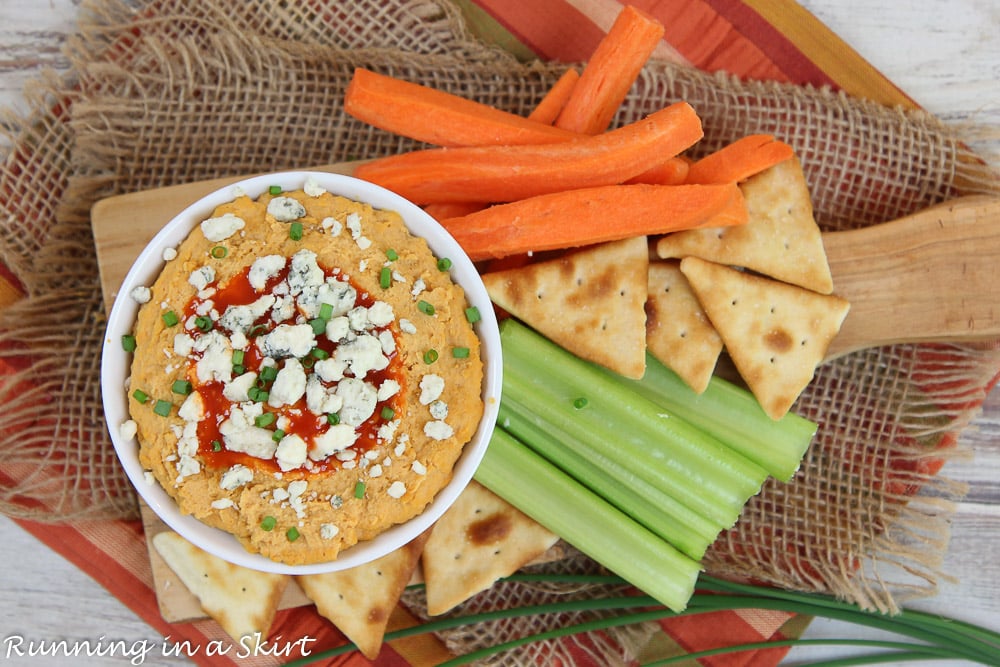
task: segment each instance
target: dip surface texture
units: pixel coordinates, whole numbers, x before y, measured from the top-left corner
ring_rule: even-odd
[[[241,194],[220,207],[167,256],[163,270],[149,289],[136,291],[141,305],[134,330],[136,344],[129,385],[129,406],[148,483],[158,483],[176,500],[182,512],[235,535],[248,550],[290,566],[331,561],[343,550],[419,514],[451,478],[453,467],[483,417],[481,346],[468,317],[465,293],[450,277],[448,259],[435,257],[424,241],[409,232],[398,214],[334,195],[308,182],[302,191],[265,193],[255,200]]]

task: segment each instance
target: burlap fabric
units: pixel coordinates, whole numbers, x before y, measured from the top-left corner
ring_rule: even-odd
[[[0,360],[15,370],[3,378],[5,424],[0,453],[2,511],[12,516],[47,521],[132,517],[136,511],[135,497],[113,454],[102,415],[98,379],[104,319],[98,267],[89,222],[90,207],[102,197],[182,182],[385,155],[415,147],[412,142],[374,130],[344,115],[340,100],[353,68],[360,65],[445,89],[519,113],[527,113],[563,69],[558,64],[522,63],[473,39],[448,1],[364,0],[352,3],[281,3],[264,0],[153,0],[137,6],[112,0],[88,0],[78,36],[67,46],[72,65],[70,77],[42,79],[28,93],[32,114],[4,119],[8,142],[0,175],[2,259],[22,283],[29,296],[0,315]],[[895,609],[899,599],[933,590],[946,540],[949,505],[963,489],[936,475],[936,460],[957,454],[948,439],[971,419],[1000,363],[1000,353],[991,345],[902,345],[857,353],[823,366],[795,410],[820,422],[820,432],[793,484],[770,483],[748,506],[738,526],[719,540],[705,559],[709,572],[755,579],[797,589],[830,592],[872,608]],[[688,100],[703,118],[707,132],[701,152],[751,132],[775,133],[795,146],[807,171],[819,223],[829,231],[881,223],[960,194],[1000,193],[997,176],[965,148],[958,133],[925,113],[888,109],[833,92],[742,81],[657,62],[645,69],[615,122],[626,123],[677,99]]]

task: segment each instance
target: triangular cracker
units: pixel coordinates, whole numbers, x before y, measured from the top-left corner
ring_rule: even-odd
[[[378,656],[389,619],[404,590],[412,578],[430,531],[426,531],[413,541],[374,561],[337,572],[297,576],[297,581],[309,599],[313,601],[320,615],[331,621],[347,638],[356,644],[364,656],[373,660]]]
[[[700,228],[667,235],[657,241],[656,254],[661,258],[679,258],[694,256],[719,263],[742,267],[824,294],[831,294],[834,286],[819,227],[815,222],[810,194],[798,159],[793,157],[756,175],[740,185],[748,208],[749,220],[746,224],[723,228]]]
[[[291,579],[289,575],[262,572],[229,563],[195,546],[174,531],[156,533],[152,540],[154,547],[170,568],[198,600],[205,613],[217,622],[236,641],[244,641],[248,636],[259,642],[267,637],[283,592]]]
[[[690,257],[681,261],[681,269],[721,337],[736,368],[767,414],[773,419],[781,418],[812,379],[816,368],[823,359],[830,342],[838,332],[849,309],[848,301],[834,295],[825,295],[719,264]]]
[[[498,579],[511,574],[543,554],[558,541],[557,536],[478,483],[472,482],[437,522],[424,550],[422,558],[428,613],[434,615],[445,613],[457,605],[493,585]]]
[[[708,385],[723,347],[722,339],[708,318],[680,270],[678,261],[650,262],[649,270],[646,333],[649,352],[658,360],[671,369],[696,393],[703,393]]]
[[[646,236],[592,246],[557,258],[517,268],[484,274],[483,279],[492,301],[547,337],[580,357],[601,365],[630,378],[641,378],[645,371],[645,309],[649,253]]]

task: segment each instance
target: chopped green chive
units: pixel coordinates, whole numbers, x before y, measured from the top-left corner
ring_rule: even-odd
[[[165,417],[169,415],[172,404],[168,401],[162,399],[158,399],[154,405],[153,410],[157,415]]]
[[[391,407],[385,406],[381,409],[381,418],[387,421],[392,419],[395,415],[395,411]]]
[[[437,262],[437,267],[439,271],[444,272],[449,270],[452,266],[452,261],[446,257],[442,257]]]
[[[475,323],[481,321],[481,314],[478,308],[473,305],[465,310],[466,318],[469,323]]]
[[[234,375],[242,375],[246,370],[244,363],[245,357],[245,352],[242,350],[234,350],[232,354],[232,371]]]
[[[392,273],[389,267],[382,267],[380,271],[379,281],[380,285],[383,289],[387,289],[391,287],[392,281]]]
[[[129,352],[134,352],[137,347],[136,338],[132,335],[127,334],[121,336],[121,344],[124,351]]]
[[[394,261],[398,260],[399,256],[397,252],[394,249],[390,248],[385,251],[386,256],[389,261]]]
[[[310,356],[318,360],[321,360],[329,358],[329,352],[319,347],[311,349]]]
[[[253,337],[258,336],[267,332],[269,327],[265,324],[256,324],[249,329],[248,336]]]
[[[193,389],[191,382],[186,380],[176,380],[172,385],[172,392],[183,395],[187,395],[191,393]]]
[[[319,317],[325,320],[330,320],[333,315],[333,305],[329,303],[322,303],[320,307]]]
[[[263,518],[260,524],[261,529],[265,531],[272,531],[276,527],[277,521],[274,516],[268,515]]]
[[[286,538],[291,542],[296,541],[300,536],[300,534],[296,527],[293,526],[286,531]]]
[[[418,309],[424,314],[433,316],[435,314],[435,310],[434,305],[424,300],[420,300],[417,305]]]
[[[211,249],[210,252],[211,257],[218,259],[225,258],[228,254],[228,250],[225,246],[216,246]]]
[[[212,449],[214,452],[218,452],[222,450],[222,443],[218,440],[213,440],[211,443]]]
[[[582,409],[588,405],[588,399],[585,397],[577,397],[573,402],[574,408],[578,409]]]
[[[137,388],[132,394],[135,399],[141,404],[145,404],[149,400],[149,396],[143,391]]]
[[[470,349],[467,347],[452,347],[452,354],[453,358],[468,358],[470,355]]]
[[[164,323],[167,327],[171,327],[176,325],[180,322],[179,318],[175,312],[171,310],[166,312],[162,314],[162,319]]]
[[[272,435],[272,439],[277,442],[278,442],[285,436],[285,432],[281,429],[276,429]]]
[[[266,382],[273,381],[276,377],[278,372],[276,367],[272,366],[266,366],[260,369],[259,378]]]
[[[251,401],[256,402],[266,402],[269,398],[269,392],[259,388],[260,387],[251,387],[248,391],[248,397]]]
[[[269,194],[273,196],[279,195],[283,192],[283,188],[279,185],[271,185],[268,190]]]
[[[266,412],[255,418],[254,422],[257,427],[263,428],[273,423],[276,418],[274,413]]]
[[[359,480],[356,483],[354,490],[354,497],[359,499],[364,497],[365,491],[365,483]]]
[[[321,335],[326,331],[327,320],[320,318],[315,318],[309,321],[309,323],[312,328],[313,333],[316,335]]]
[[[438,360],[439,356],[438,352],[434,349],[430,349],[424,352],[423,358],[424,362],[428,364],[432,364]]]
[[[211,318],[207,316],[199,316],[195,318],[195,325],[200,331],[204,332],[208,332],[213,328],[214,324]]]
[[[303,235],[303,227],[302,223],[298,222],[292,222],[289,228],[289,239],[296,241],[301,240]]]
[[[340,419],[339,414],[335,413],[330,413],[326,415],[328,424],[333,425],[337,425],[340,423]]]

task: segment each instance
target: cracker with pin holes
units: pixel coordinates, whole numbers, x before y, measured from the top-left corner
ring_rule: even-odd
[[[645,371],[646,338],[645,333],[645,304],[647,293],[649,251],[646,237],[642,236],[587,247],[561,256],[520,267],[483,274],[483,281],[491,298],[496,304],[545,336],[581,358],[594,362],[630,378],[641,378]]]
[[[786,414],[802,391],[813,378],[816,368],[824,358],[830,342],[837,334],[849,310],[849,302],[837,296],[821,294],[807,289],[694,257],[682,259],[680,267],[712,323],[718,331],[737,370],[767,414],[773,419],[779,419]]]
[[[238,643],[248,637],[266,638],[268,634],[283,593],[291,579],[290,575],[263,572],[233,564],[203,550],[173,531],[156,533],[152,540],[154,547],[169,567],[197,599],[205,613],[214,620]]]
[[[296,576],[296,580],[306,595],[315,604],[319,614],[334,624],[369,659],[374,660],[380,652],[389,619],[418,566],[419,558],[430,533],[429,529],[410,542],[378,559],[340,571]]]
[[[648,350],[652,356],[672,370],[696,393],[703,393],[708,386],[723,348],[722,340],[709,319],[680,269],[678,261],[652,261],[649,266],[646,332]]]
[[[559,537],[474,480],[437,522],[423,550],[422,564],[428,610],[431,615],[442,614],[490,587],[499,579],[509,575],[541,556],[558,541]]]
[[[833,292],[832,277],[820,230],[815,220],[810,193],[799,160],[793,157],[752,177],[740,185],[750,218],[746,224],[723,228],[703,228],[673,233],[658,239],[655,249],[657,256],[665,259],[693,256],[727,265],[743,267],[768,276],[824,294]]]

